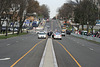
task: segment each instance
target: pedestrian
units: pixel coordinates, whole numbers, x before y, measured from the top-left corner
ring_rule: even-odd
[[[52,31],[49,31],[47,34],[49,38],[51,37],[52,33]]]
[[[48,32],[47,34],[49,38],[50,34],[50,33]]]
[[[53,32],[51,30],[50,32],[50,36],[51,36]]]

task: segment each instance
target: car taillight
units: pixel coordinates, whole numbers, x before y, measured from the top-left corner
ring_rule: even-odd
[[[56,36],[55,34],[54,36]]]
[[[60,36],[61,36],[61,35],[60,34]]]

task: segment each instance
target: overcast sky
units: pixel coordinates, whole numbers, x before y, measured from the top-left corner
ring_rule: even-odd
[[[62,6],[62,5],[68,1],[69,0],[36,0],[41,4],[39,5],[45,4],[49,7],[50,11],[50,16],[51,18],[55,16],[57,13],[57,9]]]

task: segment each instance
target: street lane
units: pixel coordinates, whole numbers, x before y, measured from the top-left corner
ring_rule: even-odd
[[[17,37],[9,38],[5,40],[0,40],[0,67],[9,67],[15,63],[14,67],[39,67],[40,62],[43,54],[43,52],[45,48],[46,43],[46,39],[38,39],[37,34],[34,32],[33,32],[29,33],[29,34]],[[65,37],[62,37],[62,40],[58,40],[52,39],[53,41],[53,45],[55,53],[58,66],[59,67],[82,67],[80,66],[85,67],[100,67],[100,63],[99,65],[100,59],[100,45],[98,44],[94,44],[96,43],[89,42],[86,40],[81,39],[70,35],[66,35]],[[54,20],[51,21],[46,23],[44,30],[50,31],[51,30],[55,31],[55,29],[59,30],[60,32],[60,29],[58,21]],[[37,45],[35,45],[41,41],[41,40],[45,40],[44,41]],[[49,27],[49,28],[46,27],[50,26]],[[32,51],[31,49],[32,47]],[[16,62],[17,61],[19,62]]]
[[[40,64],[41,58],[42,56],[44,48],[46,43],[46,42],[43,41],[43,42],[38,44],[36,47],[34,47],[34,49],[32,49],[31,51],[29,50],[30,52],[28,54],[26,53],[25,55],[27,56],[24,57],[23,58],[22,60],[19,59],[20,61],[14,67],[39,67],[39,64]],[[17,61],[16,61],[15,64]],[[12,67],[13,65],[11,67]],[[33,47],[32,47],[33,48]],[[27,55],[26,54],[27,54]],[[24,56],[24,55],[23,55]]]
[[[34,34],[23,35],[23,36],[18,37],[10,38],[6,40],[1,40],[0,43],[0,47],[1,45],[0,50],[0,59],[7,58],[11,58],[9,60],[3,61],[0,60],[0,67],[10,67],[14,62],[15,64],[15,60],[16,61],[20,58],[28,51],[37,43],[41,41],[43,39],[38,39],[37,36],[38,35],[34,33]],[[33,59],[32,58],[36,61],[31,62],[32,63],[31,64],[35,64],[32,66],[35,66],[36,64],[36,67],[39,67],[37,66],[38,64],[39,65],[41,57],[42,57],[42,54],[45,46],[46,40],[44,42],[38,45],[29,53],[29,57],[26,58],[29,58],[26,60],[23,61],[29,61],[31,60],[27,60],[29,59]],[[16,64],[16,67],[17,67],[21,66],[19,67],[24,67],[25,64],[24,63],[20,66],[20,64]],[[5,46],[9,43],[11,45],[7,46]],[[30,61],[28,64],[27,62],[27,65],[31,65],[30,64]],[[21,63],[21,61],[17,62],[20,63]],[[39,59],[36,59],[37,58]]]
[[[56,40],[63,45],[70,53],[78,62],[82,67],[96,67],[94,66],[99,67],[100,67],[100,62],[99,64],[100,60],[100,45],[99,44],[95,44],[91,42],[89,42],[85,40],[74,37],[70,35],[66,35],[66,36],[61,39],[63,40]],[[69,52],[66,52],[62,46],[59,44],[55,42],[57,41],[53,40],[55,52],[56,54],[58,65],[60,67],[67,67],[65,66],[70,67],[78,67],[78,65],[76,63],[71,57],[68,53]],[[57,23],[55,21],[54,25]],[[58,27],[56,26],[54,26],[54,28]]]
[[[100,63],[99,65],[100,59],[100,45],[92,43],[93,42],[88,42],[88,41],[77,38],[75,37],[69,36],[64,39],[65,41],[65,39],[69,41],[67,44],[71,44],[70,45],[65,47],[69,48],[73,48],[68,50],[71,51],[74,55],[76,53],[75,57],[80,60],[81,65],[84,67],[89,66],[87,67],[92,67],[97,66],[95,67],[100,67]],[[73,39],[68,39],[68,38],[72,38]],[[73,41],[74,40],[76,41]],[[63,42],[64,44],[64,41]],[[72,42],[70,42],[70,41],[71,41]],[[83,45],[84,45],[84,46],[83,47]]]
[[[64,50],[60,44],[58,44],[55,39],[53,39],[53,43],[56,57],[57,59],[58,67],[78,67],[78,66],[68,53]],[[56,28],[58,30],[61,31],[59,25],[58,21],[54,20],[53,21],[53,28],[54,32]],[[58,41],[61,41],[62,43],[63,40],[64,39],[60,40],[56,40]],[[62,38],[64,38],[63,36]]]
[[[54,44],[53,42],[54,46],[54,48],[57,60],[58,66],[59,67],[78,67],[78,66],[70,56],[62,47],[62,46],[57,43],[57,42],[53,40]]]
[[[95,67],[100,67],[99,60],[100,62],[100,60],[99,56],[100,58],[100,53],[96,53],[95,51],[91,51],[90,49],[85,46],[80,46],[82,45],[76,42],[78,41],[75,41],[68,39],[68,36],[64,38],[63,37],[62,41],[59,41],[60,43],[64,45],[64,46],[76,59],[78,61],[82,67],[92,67],[97,66]]]

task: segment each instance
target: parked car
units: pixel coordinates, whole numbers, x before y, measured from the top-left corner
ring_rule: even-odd
[[[60,32],[53,32],[52,38],[56,39],[60,39],[61,41],[62,37],[62,36]]]
[[[38,35],[38,39],[41,38],[45,38],[46,40],[47,34],[44,32],[39,32]]]
[[[64,36],[65,36],[65,31],[61,31],[61,35]]]
[[[70,30],[66,30],[66,34],[69,34],[70,36],[71,32]]]
[[[81,35],[87,35],[87,31],[81,31]]]
[[[14,28],[14,32],[17,32],[19,30],[16,28]],[[13,28],[9,28],[10,31],[13,31]]]

